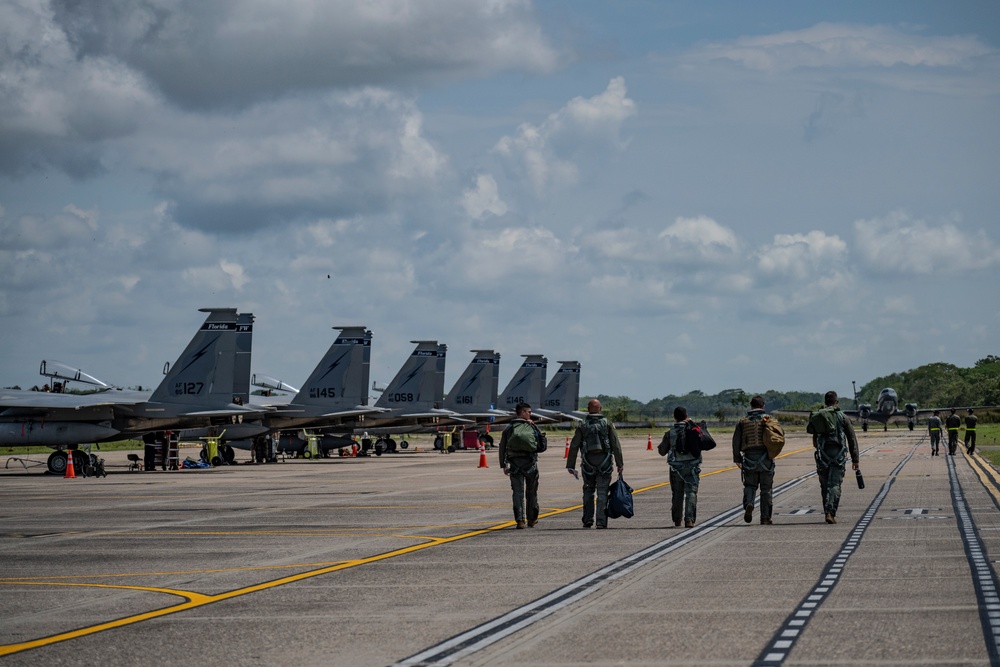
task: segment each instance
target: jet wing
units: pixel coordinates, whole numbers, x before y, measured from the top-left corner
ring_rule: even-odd
[[[586,418],[586,412],[570,412],[568,413],[541,409],[539,410],[533,410],[533,416],[539,415],[549,420],[557,422],[568,421],[581,421]]]
[[[135,405],[143,402],[148,398],[148,394],[133,392],[104,392],[93,394],[59,394],[29,391],[5,390],[0,395],[0,408],[28,412],[44,412],[54,410],[63,410],[122,405]]]
[[[475,419],[469,419],[467,415],[444,409],[431,409],[426,411],[422,411],[399,413],[392,412],[391,410],[383,415],[373,415],[374,421],[368,425],[374,427],[386,426],[391,424],[404,425],[409,424],[418,425],[425,420],[437,420],[442,424],[475,424]]]
[[[355,409],[326,413],[320,416],[325,418],[346,417],[382,413],[388,411],[382,408],[377,408],[366,406],[357,406]]]
[[[259,410],[248,409],[242,406],[233,405],[232,409],[225,409],[189,412],[179,414],[178,417],[210,417],[223,416],[246,415],[259,415],[263,412]]]
[[[392,415],[393,418],[404,419],[418,419],[443,418],[455,421],[461,423],[469,423],[474,420],[465,419],[466,415],[444,410],[433,410],[426,412],[419,412],[407,413],[396,415]]]

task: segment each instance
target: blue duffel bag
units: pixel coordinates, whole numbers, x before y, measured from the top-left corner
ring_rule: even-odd
[[[634,515],[632,494],[633,490],[623,479],[621,473],[619,473],[618,479],[610,485],[608,495],[608,501],[606,513],[609,518],[630,518]]]

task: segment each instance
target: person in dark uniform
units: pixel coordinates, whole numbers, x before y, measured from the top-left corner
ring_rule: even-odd
[[[618,434],[613,424],[602,415],[602,407],[599,399],[590,399],[587,407],[588,413],[586,418],[578,424],[571,442],[566,467],[569,473],[579,477],[575,467],[578,454],[581,458],[581,471],[583,479],[583,528],[590,528],[596,522],[597,529],[606,529],[608,525],[606,512],[609,488],[615,464],[619,475],[623,472],[623,457]]]
[[[935,410],[932,416],[928,420],[928,430],[932,452],[932,456],[938,456],[943,426],[943,423],[939,415],[939,411]]]
[[[973,454],[975,450],[976,440],[976,432],[977,418],[974,414],[973,408],[968,408],[967,415],[965,418],[965,426],[966,430],[964,438],[964,444],[969,455]]]
[[[539,480],[539,472],[537,466],[537,457],[539,449],[539,440],[544,437],[533,423],[531,405],[522,402],[517,404],[515,408],[516,417],[503,431],[499,445],[499,462],[504,474],[509,477],[512,493],[513,512],[517,530],[535,526],[538,520],[539,506],[537,495]]]
[[[741,466],[742,479],[744,487],[743,501],[745,523],[751,523],[756,492],[760,488],[760,524],[765,525],[772,525],[772,495],[775,464],[768,454],[763,438],[764,417],[773,418],[764,411],[764,399],[759,395],[752,398],[747,416],[739,420],[735,428],[732,442],[734,462]]]
[[[831,433],[823,435],[813,434],[813,441],[817,470],[817,475],[820,481],[826,524],[837,524],[836,516],[841,496],[841,489],[846,467],[847,454],[850,455],[853,470],[859,470],[859,449],[855,433],[849,419],[840,411],[838,394],[832,390],[825,393],[824,402],[826,408],[832,410],[836,428]]]
[[[658,447],[658,453],[662,456],[666,456],[669,468],[669,479],[672,493],[671,506],[671,513],[674,526],[679,526],[683,518],[685,528],[693,528],[696,522],[697,503],[702,457],[701,453],[693,454],[687,451],[685,444],[686,434],[691,422],[685,407],[677,406],[674,411],[674,425],[664,435]]]
[[[957,450],[957,446],[959,441],[959,430],[961,426],[961,419],[956,413],[956,409],[952,408],[949,415],[946,420],[945,424],[948,434],[948,443],[949,455],[954,456]]]

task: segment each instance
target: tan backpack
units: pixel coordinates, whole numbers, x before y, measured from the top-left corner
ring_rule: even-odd
[[[762,436],[763,443],[767,451],[769,458],[773,460],[779,455],[785,443],[785,436],[781,426],[776,419],[770,416],[765,416],[762,420],[763,429]]]

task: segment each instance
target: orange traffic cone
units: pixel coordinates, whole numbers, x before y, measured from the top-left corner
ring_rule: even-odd
[[[74,467],[73,457],[73,453],[70,449],[67,453],[67,464],[65,469],[64,478],[76,478]]]
[[[484,445],[481,443],[479,447],[480,456],[479,461],[478,468],[488,468],[488,466],[486,451]]]
[[[651,434],[648,434],[647,449],[647,451],[652,451],[653,449]]]
[[[351,456],[353,457],[357,457],[358,449],[358,445],[356,441],[352,444],[351,452]]]
[[[568,435],[565,440],[565,444],[564,459],[568,459],[568,457],[570,449],[570,439]]]

